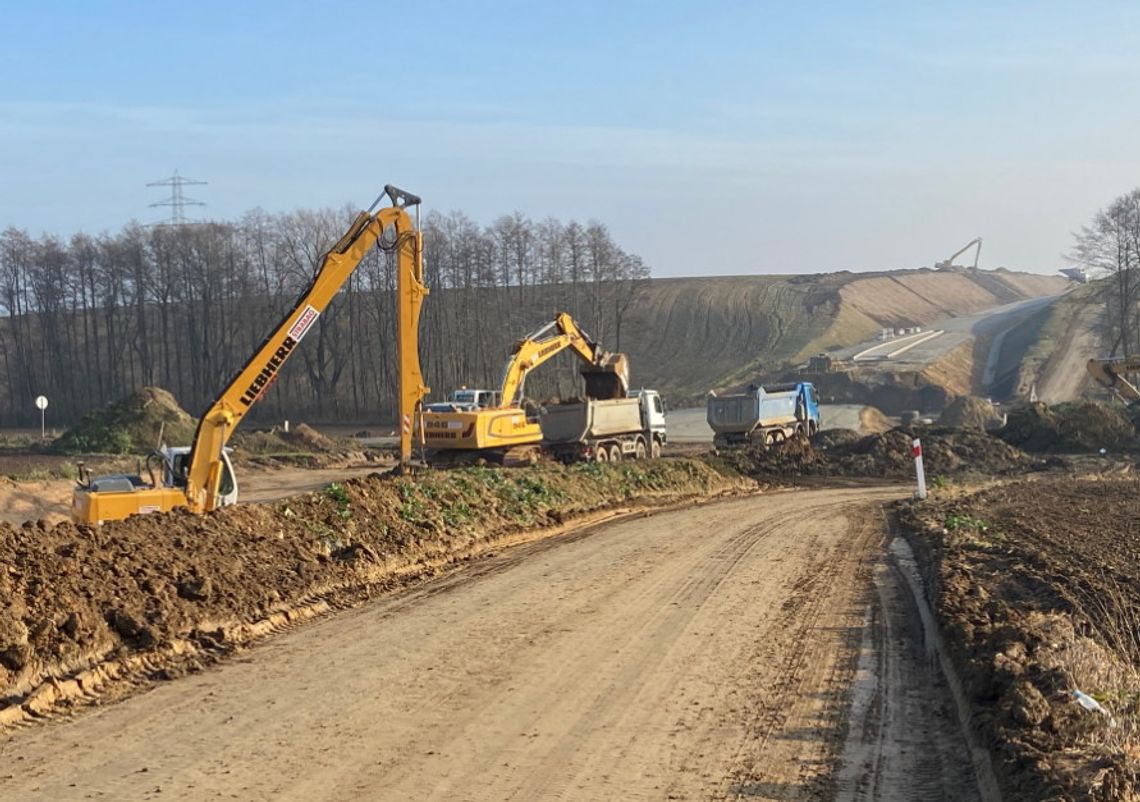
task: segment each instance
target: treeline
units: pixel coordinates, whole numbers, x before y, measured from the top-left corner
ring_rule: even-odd
[[[1117,198],[1095,214],[1091,221],[1077,232],[1075,246],[1070,257],[1085,267],[1109,274],[1109,280],[1102,285],[1097,294],[1105,309],[1105,337],[1109,355],[1129,357],[1140,354],[1140,187]]]
[[[149,384],[167,388],[194,414],[198,414],[257,347],[314,274],[325,251],[342,235],[356,210],[323,210],[272,214],[254,210],[237,221],[169,227],[127,226],[116,234],[33,237],[12,227],[0,234],[0,364],[7,380],[0,392],[0,427],[38,423],[34,397],[47,395],[53,421],[73,421],[88,410]],[[496,386],[512,343],[559,310],[567,310],[592,334],[612,350],[620,350],[625,315],[639,282],[650,274],[640,258],[621,250],[603,224],[531,220],[517,212],[483,227],[459,212],[428,214],[424,219],[426,279],[432,292],[425,304],[421,330],[421,357],[434,398],[460,384]],[[389,421],[395,419],[395,274],[393,256],[374,248],[324,314],[252,416],[266,420],[289,416],[317,421]],[[573,373],[566,364],[527,389],[550,393],[573,391]]]

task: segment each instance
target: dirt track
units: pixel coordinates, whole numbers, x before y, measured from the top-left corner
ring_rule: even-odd
[[[772,494],[620,522],[509,550],[462,571],[274,639],[219,667],[70,721],[18,732],[0,742],[0,799],[452,799],[475,800],[604,799],[827,799],[835,797],[848,705],[848,691],[860,660],[875,598],[871,577],[885,559],[882,502],[904,495],[903,488],[851,488]],[[918,799],[906,789],[892,791],[854,765],[844,770],[842,799]],[[930,760],[929,737],[919,731],[894,734],[889,759],[905,779],[907,753]],[[865,720],[857,756],[860,765],[885,739]]]

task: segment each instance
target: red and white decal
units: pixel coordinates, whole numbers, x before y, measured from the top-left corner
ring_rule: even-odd
[[[319,316],[319,312],[310,305],[306,306],[289,331],[288,336],[298,342],[303,338],[309,329]]]
[[[411,423],[412,423],[410,415],[403,415],[402,427],[404,434],[409,434],[411,431]]]

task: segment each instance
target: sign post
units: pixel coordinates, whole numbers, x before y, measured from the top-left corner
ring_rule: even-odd
[[[44,395],[39,395],[35,400],[35,405],[41,412],[41,440],[46,440],[46,409],[48,406],[48,399]]]
[[[921,442],[919,438],[914,438],[912,442],[912,454],[915,460],[917,487],[917,498],[921,500],[927,498],[927,494],[922,453]]]

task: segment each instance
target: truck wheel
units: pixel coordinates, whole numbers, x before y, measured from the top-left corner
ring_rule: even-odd
[[[620,445],[614,444],[609,447],[609,456],[610,462],[616,463],[621,462],[623,457]]]
[[[795,434],[794,436],[798,439],[806,439],[806,435],[805,428],[801,425],[797,425],[795,430]]]
[[[661,454],[661,445],[660,441],[655,438],[652,442],[650,454],[652,459],[656,459],[660,458]]]
[[[638,438],[636,442],[634,459],[641,460],[647,458],[647,451],[644,439]]]
[[[609,461],[609,453],[605,446],[598,446],[595,451],[595,461],[601,463],[605,463]]]

